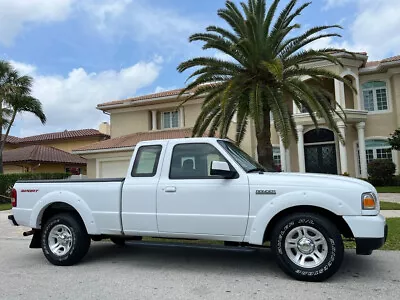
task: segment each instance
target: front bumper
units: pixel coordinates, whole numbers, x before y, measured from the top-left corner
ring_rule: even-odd
[[[384,245],[387,239],[388,231],[388,226],[389,225],[385,224],[384,233],[384,237],[382,238],[357,238],[355,239],[356,243],[356,254],[361,255],[369,255],[373,252],[372,251],[380,248]]]
[[[16,221],[13,215],[8,215],[8,219],[11,224],[11,225],[18,226],[20,225],[16,222]]]

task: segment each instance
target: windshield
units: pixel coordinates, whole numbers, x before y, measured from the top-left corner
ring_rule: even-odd
[[[230,155],[243,169],[247,172],[254,170],[267,171],[265,167],[264,167],[252,158],[252,157],[242,150],[237,146],[231,142],[223,140],[219,140],[218,142]]]

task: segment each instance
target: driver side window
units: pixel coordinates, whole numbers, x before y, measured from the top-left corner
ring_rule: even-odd
[[[205,179],[220,178],[222,177],[209,175],[212,161],[219,161],[228,162],[217,149],[210,144],[202,143],[194,143],[192,144],[179,144],[174,146],[171,163],[169,179]]]

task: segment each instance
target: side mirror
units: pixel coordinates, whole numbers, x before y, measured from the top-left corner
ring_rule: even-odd
[[[231,171],[229,166],[227,162],[216,161],[212,161],[211,166],[210,175],[215,176],[220,176],[226,179],[230,179],[234,178],[237,174],[235,171]]]

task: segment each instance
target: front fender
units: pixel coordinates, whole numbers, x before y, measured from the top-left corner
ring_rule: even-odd
[[[78,212],[82,219],[85,225],[86,229],[88,233],[93,235],[100,234],[96,224],[95,220],[91,211],[87,204],[77,195],[71,192],[65,191],[56,191],[47,194],[40,199],[35,205],[32,210],[30,221],[30,227],[35,228],[40,228],[40,221],[45,210],[49,206],[54,203],[58,202],[65,203],[71,206]]]
[[[344,215],[355,215],[360,214],[341,200],[328,194],[312,191],[298,191],[284,194],[277,197],[268,202],[259,210],[255,216],[251,217],[253,220],[250,227],[249,238],[249,244],[261,245],[263,242],[264,234],[267,227],[272,218],[282,211],[286,209],[298,206],[312,206],[325,209],[337,215],[343,216]]]

